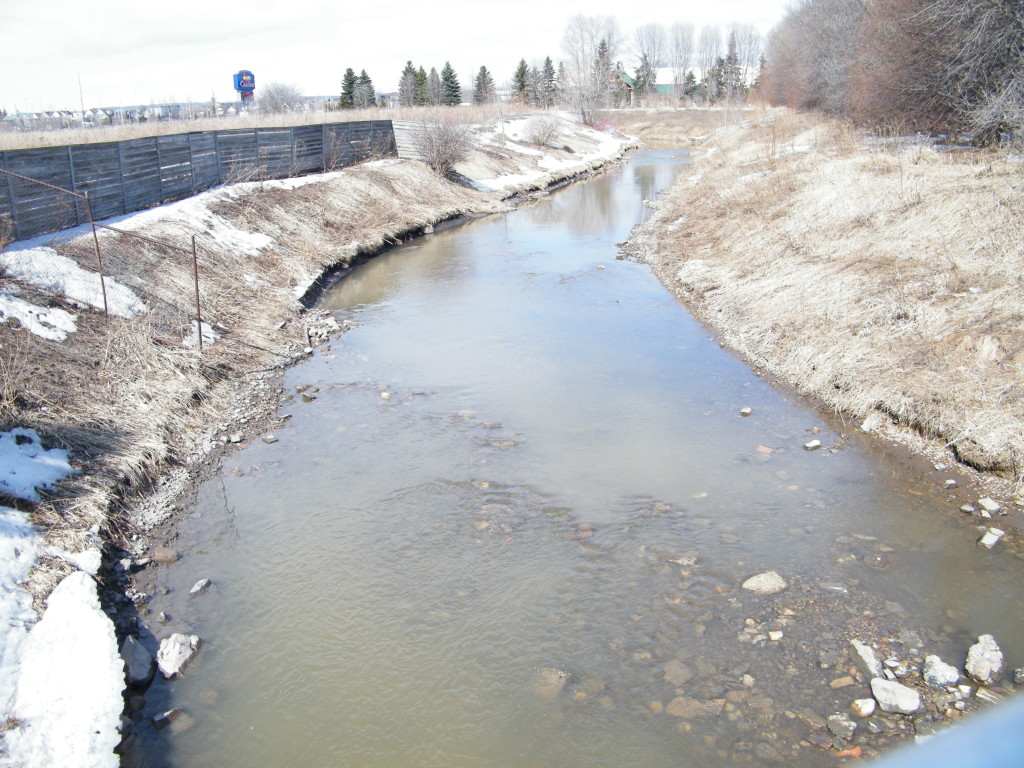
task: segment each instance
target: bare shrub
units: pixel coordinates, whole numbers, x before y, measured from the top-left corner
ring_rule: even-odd
[[[441,120],[425,124],[415,137],[415,147],[424,161],[437,173],[444,176],[450,173],[456,164],[465,159],[473,145],[472,135],[469,126],[452,121]]]
[[[549,115],[540,115],[530,119],[526,128],[526,138],[529,143],[540,146],[548,146],[558,134],[559,126],[559,122],[557,118]]]
[[[301,92],[296,86],[282,83],[272,82],[263,88],[258,101],[259,109],[265,113],[275,113],[301,111],[304,100]]]

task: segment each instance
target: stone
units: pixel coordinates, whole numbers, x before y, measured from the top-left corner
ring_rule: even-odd
[[[553,667],[541,667],[536,670],[533,681],[534,692],[543,699],[554,699],[565,687],[570,681],[572,676],[569,672]]]
[[[788,584],[776,571],[770,571],[758,574],[749,578],[742,584],[742,588],[760,595],[769,595],[778,593],[788,588]]]
[[[678,687],[683,685],[693,678],[694,674],[691,668],[681,661],[677,659],[673,659],[665,663],[664,668],[664,677],[667,682],[674,686]]]
[[[1024,668],[1018,668],[1014,670],[1014,683],[1018,685],[1024,684]]]
[[[773,642],[777,642],[783,638],[784,634],[782,631],[769,631],[768,636],[769,640]]]
[[[738,412],[742,417],[746,417],[753,414],[753,409],[750,407],[744,407]]]
[[[965,666],[966,675],[980,684],[989,685],[999,680],[1002,674],[1004,663],[1003,653],[994,639],[992,635],[985,634],[978,637],[978,641],[969,649]]]
[[[157,664],[164,677],[169,679],[179,676],[182,670],[194,657],[198,652],[201,641],[197,635],[187,635],[180,633],[175,633],[161,642],[157,655]]]
[[[820,441],[816,439],[808,442],[803,445],[804,450],[809,451],[814,451],[819,449],[822,445]]]
[[[268,433],[262,437],[263,442],[268,444],[272,444],[278,442],[277,436],[272,433]]]
[[[915,690],[896,682],[877,677],[871,680],[871,687],[872,693],[882,710],[886,712],[894,712],[904,714],[912,714],[920,709],[921,704],[920,696]]]
[[[189,596],[194,597],[200,594],[206,590],[212,585],[212,581],[208,578],[203,578],[195,583],[189,591]]]
[[[853,659],[856,665],[865,675],[869,679],[883,676],[883,667],[874,650],[869,646],[858,640],[852,640],[851,643],[854,649]]]
[[[851,739],[857,727],[857,723],[844,713],[837,713],[830,715],[827,719],[827,728],[831,733],[839,738],[847,741]]]
[[[151,561],[159,565],[163,565],[172,564],[178,561],[179,555],[175,550],[165,547],[158,546],[153,549],[150,554]]]
[[[691,698],[677,697],[670,702],[666,709],[667,714],[684,719],[691,719],[709,717],[719,717],[725,705],[725,699],[700,700]]]
[[[152,723],[157,730],[161,730],[172,724],[178,717],[185,713],[182,707],[177,707],[158,714],[152,717]]]
[[[855,681],[853,677],[849,676],[845,676],[832,680],[829,684],[832,689],[836,690],[854,685]]]
[[[924,681],[929,687],[941,689],[955,684],[959,681],[960,674],[957,668],[945,663],[936,655],[930,655],[925,658],[922,674]]]
[[[990,498],[986,497],[978,500],[978,505],[983,509],[987,511],[992,515],[1001,511],[1001,505]]]
[[[859,717],[870,717],[876,712],[876,702],[873,698],[855,699],[851,704],[851,710]]]
[[[128,635],[122,644],[120,654],[125,664],[126,676],[126,682],[131,686],[144,686],[152,679],[155,673],[155,661],[150,653],[134,636]]]
[[[1005,531],[993,527],[988,529],[988,530],[978,542],[978,545],[987,549],[992,549],[1005,534]]]
[[[860,429],[864,432],[869,433],[877,431],[885,425],[886,419],[881,413],[870,413],[865,419],[860,426]]]
[[[960,507],[961,511],[968,514],[973,514],[976,510],[974,506],[970,504],[965,504]]]
[[[230,443],[237,444],[243,442],[243,435],[240,433],[234,433],[228,436],[228,440]]]

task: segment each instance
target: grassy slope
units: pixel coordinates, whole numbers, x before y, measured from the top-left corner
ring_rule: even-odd
[[[708,150],[661,204],[657,214],[631,239],[630,250],[650,263],[662,280],[719,331],[724,341],[755,363],[837,409],[861,418],[874,411],[952,446],[961,460],[1011,477],[1018,485],[1024,476],[1024,240],[1019,233],[1024,214],[1024,166],[1017,157],[987,152],[943,151],[919,143],[873,141],[840,125],[810,117],[777,112],[757,115],[742,125],[719,129],[704,145]]]

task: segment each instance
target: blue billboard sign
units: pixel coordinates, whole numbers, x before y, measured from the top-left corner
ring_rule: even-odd
[[[241,93],[252,93],[255,89],[255,79],[253,73],[246,70],[242,70],[234,74],[234,89]]]

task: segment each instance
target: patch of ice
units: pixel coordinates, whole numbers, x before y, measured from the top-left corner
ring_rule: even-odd
[[[193,319],[191,327],[191,333],[183,339],[183,345],[190,349],[198,347],[199,341],[199,322]],[[217,333],[213,328],[204,322],[202,325],[202,342],[204,346],[212,345],[216,340],[220,338],[221,334]]]
[[[23,248],[10,248],[0,254],[0,263],[9,276],[53,293],[62,294],[71,300],[103,310],[103,290],[98,273],[83,269],[74,260],[56,253],[52,248],[44,246]],[[109,277],[104,280],[108,309],[111,314],[129,319],[145,313],[149,310],[144,302],[128,288]]]
[[[75,315],[58,308],[43,308],[12,295],[11,290],[0,290],[0,322],[9,318],[16,319],[23,328],[40,337],[54,341],[65,341],[67,334],[77,331]]]
[[[44,449],[37,432],[31,429],[15,428],[8,432],[0,432],[0,489],[13,497],[33,501],[39,501],[38,488],[50,489],[61,479],[74,471],[70,465],[68,451],[61,449]]]
[[[117,731],[123,706],[124,666],[118,651],[113,625],[100,607],[94,579],[86,572],[76,571],[62,580],[47,600],[47,610],[23,641],[21,667],[11,714],[21,725],[7,732],[5,744],[9,760],[15,765],[36,766],[74,766],[78,768],[117,768],[120,759],[112,752],[121,739]]]

